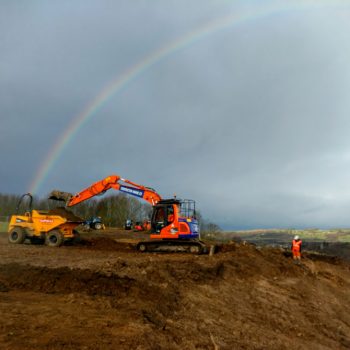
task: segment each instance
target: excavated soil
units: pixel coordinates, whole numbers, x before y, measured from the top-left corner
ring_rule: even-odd
[[[85,234],[80,244],[51,248],[40,245],[9,245],[5,234],[0,234],[0,349],[92,349],[332,349],[350,349],[350,265],[338,258],[312,253],[305,253],[302,265],[295,265],[287,252],[277,249],[256,247],[252,245],[234,243],[222,245],[214,256],[207,255],[139,253],[135,251],[134,232],[117,232],[98,234]],[[146,239],[144,234],[138,234],[140,238]]]

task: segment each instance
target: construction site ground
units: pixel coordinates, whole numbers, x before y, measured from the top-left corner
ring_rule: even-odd
[[[113,230],[83,234],[81,243],[54,248],[41,245],[21,244],[8,244],[6,233],[0,233],[0,349],[84,349],[88,350],[105,349],[309,349],[350,349],[350,267],[349,262],[315,253],[305,253],[301,265],[295,264],[288,253],[276,248],[260,248],[253,245],[241,243],[228,243],[221,245],[215,255],[193,255],[186,253],[141,253],[134,251],[137,241],[148,236],[130,231]]]

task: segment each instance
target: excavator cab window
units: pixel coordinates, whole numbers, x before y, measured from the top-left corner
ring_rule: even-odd
[[[163,205],[155,207],[154,212],[152,218],[152,232],[159,233],[162,229],[164,227],[170,224],[174,221],[174,210],[173,205]]]
[[[172,205],[168,205],[167,208],[167,223],[168,225],[174,221],[174,209]]]
[[[165,207],[163,206],[158,206],[160,207],[155,207],[152,218],[152,231],[155,233],[160,233],[161,229],[165,226]]]

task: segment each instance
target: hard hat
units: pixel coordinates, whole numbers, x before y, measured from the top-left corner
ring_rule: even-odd
[[[297,235],[295,235],[294,238],[294,240],[299,240],[299,236]]]

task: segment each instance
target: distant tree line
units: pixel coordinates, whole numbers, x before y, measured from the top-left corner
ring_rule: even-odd
[[[116,194],[111,196],[99,197],[85,201],[69,209],[76,215],[84,219],[87,219],[94,216],[100,216],[107,227],[123,227],[127,218],[135,222],[151,219],[152,208],[150,204],[144,203],[137,199],[123,194]],[[0,194],[0,217],[9,217],[17,212],[17,206],[21,196],[12,194]],[[34,196],[32,205],[33,209],[42,210],[48,210],[53,209],[59,206],[64,206],[64,203]],[[197,212],[197,218],[199,221],[201,232],[210,236],[219,233],[221,230],[219,226],[203,218],[200,212]],[[29,202],[27,197],[18,209],[18,213],[21,214],[28,210]]]

